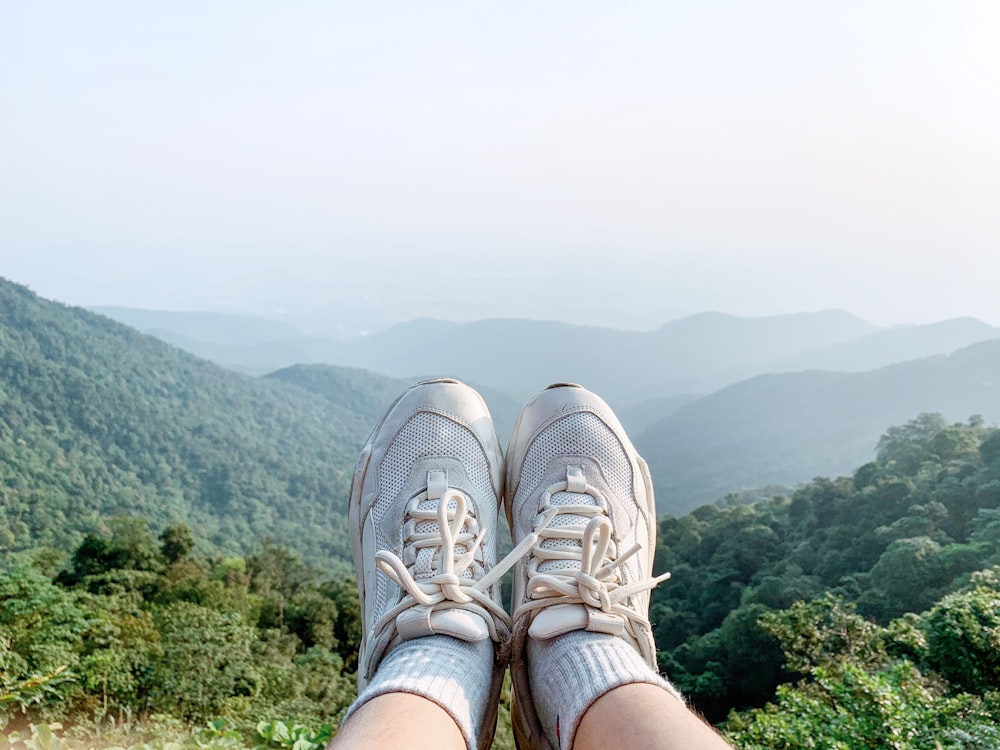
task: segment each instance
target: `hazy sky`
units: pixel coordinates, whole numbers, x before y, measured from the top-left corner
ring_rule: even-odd
[[[752,315],[841,307],[879,324],[928,321],[969,314],[1000,326],[1000,2],[985,0],[732,1],[364,2],[316,1],[0,2],[0,275],[64,302],[174,309],[211,309],[279,315],[401,319],[424,315],[460,319],[507,315],[650,327],[683,314],[710,309]]]

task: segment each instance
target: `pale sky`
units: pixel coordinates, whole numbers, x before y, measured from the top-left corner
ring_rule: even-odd
[[[720,1],[376,2],[315,1],[0,2],[0,275],[65,303],[247,312],[301,319],[352,314],[359,319],[534,317],[647,328],[705,309],[751,316],[842,307],[877,324],[918,323],[969,314],[1000,326],[1000,2],[993,0]]]

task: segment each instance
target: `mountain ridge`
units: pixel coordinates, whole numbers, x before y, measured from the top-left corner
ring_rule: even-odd
[[[1000,421],[1000,340],[977,343],[947,356],[936,355],[860,373],[812,371],[760,375],[726,387],[683,406],[636,436],[635,443],[651,466],[659,511],[681,514],[730,493],[767,485],[795,485],[818,476],[834,476],[848,472],[873,459],[877,441],[889,425],[900,424],[923,412],[938,412],[956,423],[978,414],[993,424]],[[782,461],[782,456],[794,457],[794,462]]]
[[[872,331],[874,327],[845,311],[827,311],[749,318],[714,312],[701,313],[668,322],[653,331],[634,331],[548,320],[540,321],[515,318],[490,318],[464,323],[427,319],[412,320],[348,342],[305,336],[249,346],[222,346],[208,342],[196,344],[159,331],[159,335],[223,365],[254,374],[264,374],[296,364],[333,364],[363,368],[399,378],[427,374],[447,374],[502,390],[515,399],[526,399],[551,382],[570,380],[584,383],[620,406],[631,406],[647,398],[691,392],[702,393],[733,381],[722,373],[742,364],[759,368],[761,363],[821,345],[847,340]]]
[[[6,491],[11,529],[26,518],[48,534],[68,517],[76,535],[100,515],[92,508],[81,514],[66,493],[90,497],[95,476],[111,488],[100,507],[103,514],[147,508],[156,524],[192,518],[207,537],[241,545],[264,531],[286,538],[301,537],[301,518],[326,519],[306,540],[310,552],[329,559],[347,557],[342,505],[353,464],[364,438],[393,398],[417,377],[458,376],[481,391],[490,406],[501,442],[505,442],[522,403],[554,379],[578,381],[608,398],[652,467],[660,512],[682,513],[731,493],[764,486],[783,486],[850,470],[868,460],[882,431],[926,411],[941,411],[948,419],[962,420],[977,412],[994,421],[1000,383],[1000,339],[980,342],[955,351],[861,373],[811,371],[757,375],[703,395],[678,391],[643,400],[623,392],[639,377],[634,370],[611,372],[620,389],[610,392],[579,372],[583,355],[563,364],[566,349],[588,353],[601,347],[593,335],[618,336],[612,329],[497,319],[470,325],[423,320],[390,332],[413,372],[397,377],[340,365],[296,365],[258,379],[221,368],[101,315],[43,300],[13,283],[0,280],[0,365],[0,445],[9,466],[68,465],[69,479],[35,468],[67,517],[47,524],[24,507],[24,497],[42,497],[29,487]],[[543,330],[532,346],[539,348],[554,336],[568,335],[546,362],[566,368],[518,390],[452,371],[443,352],[479,359],[479,371],[493,376],[522,369],[533,353],[527,348],[506,359],[486,356],[497,346],[492,336],[511,330]],[[786,320],[797,342],[811,333],[809,316]],[[17,425],[32,432],[29,449],[14,441]],[[454,333],[472,333],[479,348],[465,349]],[[733,316],[707,314],[713,326],[734,324]],[[834,329],[844,320],[853,327],[858,319],[833,310]],[[647,334],[627,331],[623,341],[645,343]],[[982,322],[958,321],[957,327],[984,331]],[[772,334],[778,346],[788,346],[784,333]],[[699,330],[689,318],[679,326]]]
[[[276,380],[252,378],[215,365],[96,313],[42,299],[25,288],[0,278],[0,547],[8,550],[43,545],[69,547],[112,515],[142,515],[157,528],[185,522],[202,541],[228,553],[240,553],[264,537],[273,537],[318,560],[347,567],[350,556],[345,510],[351,470],[370,425],[367,415]]]

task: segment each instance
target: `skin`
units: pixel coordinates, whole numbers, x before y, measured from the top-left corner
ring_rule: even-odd
[[[409,750],[466,750],[466,744],[457,724],[447,712],[435,703],[420,696],[407,693],[390,693],[374,698],[359,709],[338,733],[329,746],[327,750],[391,750],[395,748],[405,748]],[[384,717],[392,717],[388,722]]]
[[[628,684],[610,691],[591,705],[580,722],[572,750],[603,750],[610,747],[662,750],[732,750],[730,746],[708,725],[679,701],[660,688],[649,684]],[[463,750],[467,747],[457,725],[448,713],[435,703],[419,696],[406,693],[389,693],[367,702],[334,738],[328,750],[389,750],[394,747],[412,750]]]
[[[577,730],[573,750],[596,750],[610,748],[651,748],[658,750],[731,750],[731,746],[706,723],[678,700],[659,687],[649,684],[628,684],[610,691],[594,702],[583,716]]]

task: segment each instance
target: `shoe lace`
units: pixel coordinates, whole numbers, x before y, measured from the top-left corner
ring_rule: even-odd
[[[469,511],[469,501],[464,492],[448,487],[441,495],[435,507],[427,508],[428,492],[424,491],[410,500],[405,511],[403,550],[405,561],[391,551],[381,550],[375,553],[375,564],[401,588],[404,594],[400,601],[377,621],[374,628],[376,633],[383,634],[391,628],[398,615],[412,607],[419,606],[433,610],[462,609],[480,616],[486,623],[491,639],[502,644],[508,641],[513,620],[491,596],[491,590],[501,578],[537,541],[536,533],[527,537],[496,565],[487,571],[477,554],[489,537],[489,528],[480,528],[475,516]],[[423,560],[422,570],[417,573],[417,559]]]
[[[620,552],[613,538],[613,527],[609,517],[607,501],[597,488],[587,482],[580,467],[568,467],[566,480],[550,485],[543,494],[528,563],[527,600],[514,611],[514,619],[555,605],[582,604],[612,616],[620,617],[629,631],[635,633],[637,626],[649,626],[649,621],[645,614],[628,605],[629,598],[639,592],[652,589],[670,577],[670,573],[647,579],[627,582],[625,563],[643,548],[637,543]],[[553,503],[553,496],[563,492],[589,496],[588,502]],[[564,526],[554,521],[559,515],[579,517]]]

